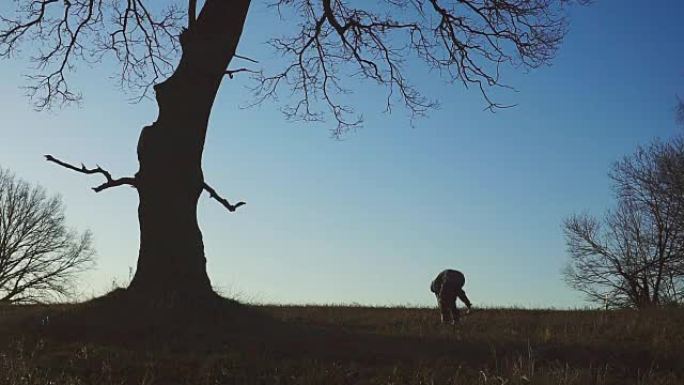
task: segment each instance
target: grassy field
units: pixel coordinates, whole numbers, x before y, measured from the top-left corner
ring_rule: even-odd
[[[473,312],[456,327],[439,325],[436,309],[347,307],[341,306],[247,306],[233,304],[200,319],[192,311],[161,315],[153,310],[142,310],[137,314],[128,314],[120,309],[96,316],[83,309],[84,305],[0,307],[0,385],[93,384],[448,384],[659,384],[684,385],[684,311],[677,309],[647,312],[623,311],[574,311],[490,309]],[[135,328],[128,322],[136,318]]]

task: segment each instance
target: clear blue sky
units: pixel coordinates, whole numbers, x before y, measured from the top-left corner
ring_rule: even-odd
[[[356,91],[357,104],[366,117],[366,125],[339,142],[329,138],[328,126],[286,122],[273,104],[251,109],[238,108],[247,101],[246,80],[226,80],[212,114],[204,161],[206,180],[230,199],[249,202],[233,215],[205,196],[201,199],[200,220],[204,235],[209,273],[215,286],[224,293],[248,301],[279,303],[354,303],[380,305],[434,305],[428,282],[442,269],[450,267],[466,272],[466,290],[475,304],[497,306],[573,307],[585,305],[581,296],[565,286],[560,271],[567,260],[560,222],[569,214],[585,210],[600,216],[612,203],[607,171],[613,161],[656,137],[666,138],[682,130],[674,123],[673,110],[677,93],[684,96],[684,2],[673,0],[655,2],[602,0],[591,6],[573,10],[571,29],[553,65],[526,74],[509,71],[507,81],[519,90],[500,97],[519,106],[493,114],[482,111],[483,101],[476,92],[443,84],[433,77],[418,78],[422,90],[441,99],[442,107],[412,127],[403,111],[383,115],[378,90],[369,84]],[[133,189],[121,188],[96,194],[89,189],[100,181],[47,164],[40,156],[50,153],[71,161],[106,166],[116,175],[132,175],[137,168],[135,149],[140,128],[156,119],[156,107],[151,101],[131,105],[109,77],[112,69],[81,67],[75,81],[86,97],[82,105],[54,112],[35,113],[21,91],[25,60],[3,61],[0,67],[0,165],[64,198],[69,225],[94,231],[98,256],[97,269],[82,279],[84,296],[100,294],[112,287],[112,281],[126,282],[138,255],[137,195]],[[272,23],[258,4],[251,13],[239,51],[267,63],[273,56],[263,43]]]

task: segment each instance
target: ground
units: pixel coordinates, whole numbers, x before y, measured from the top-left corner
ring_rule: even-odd
[[[436,309],[345,306],[245,306],[230,300],[210,308],[167,311],[152,307],[136,308],[129,305],[114,307],[95,304],[0,307],[0,385],[141,384],[442,384],[644,384],[681,385],[684,381],[684,308],[653,311],[576,311],[508,309],[477,309],[456,326],[442,326]]]

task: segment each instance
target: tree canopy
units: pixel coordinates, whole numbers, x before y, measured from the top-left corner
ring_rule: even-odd
[[[250,72],[255,80],[252,102],[257,103],[274,98],[280,91],[289,95],[282,110],[288,118],[316,121],[332,117],[337,124],[334,133],[338,135],[361,123],[361,117],[339,96],[352,91],[347,76],[369,80],[385,89],[387,110],[397,103],[403,104],[412,116],[423,115],[438,103],[413,83],[407,61],[417,59],[448,81],[479,89],[489,110],[505,107],[489,95],[493,87],[507,87],[499,75],[503,66],[534,68],[550,62],[567,30],[566,8],[570,0],[385,0],[377,2],[354,0],[277,0],[268,4],[274,11],[291,19],[291,29],[274,32],[269,44],[287,60],[283,68],[262,62],[225,70],[230,77],[240,72]],[[134,90],[141,97],[149,94],[152,87],[173,72],[180,56],[182,31],[190,29],[205,8],[198,0],[155,2],[144,0],[20,0],[3,7],[0,17],[0,56],[9,57],[23,43],[36,66],[30,77],[29,91],[37,108],[47,108],[78,100],[82,95],[71,87],[69,80],[78,62],[95,63],[110,55],[120,64],[116,79],[122,86]],[[249,6],[249,1],[234,2],[235,7]]]

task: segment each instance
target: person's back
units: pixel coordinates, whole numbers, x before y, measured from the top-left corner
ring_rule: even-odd
[[[446,269],[438,274],[431,284],[431,291],[436,295],[441,312],[441,319],[443,323],[449,322],[454,323],[458,321],[459,317],[459,313],[456,304],[456,299],[460,298],[469,309],[471,304],[463,289],[465,282],[465,276],[459,271],[450,269]]]

